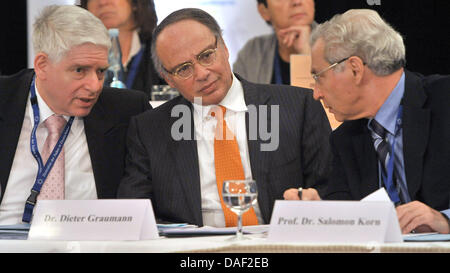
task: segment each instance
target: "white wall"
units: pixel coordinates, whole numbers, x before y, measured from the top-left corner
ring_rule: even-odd
[[[179,9],[191,7],[200,8],[208,12],[217,20],[223,31],[224,39],[227,45],[230,55],[230,65],[236,60],[237,54],[247,40],[255,36],[271,32],[271,28],[267,25],[257,12],[257,4],[256,0],[154,0],[159,22],[172,12]],[[45,6],[53,4],[69,4],[80,3],[76,0],[27,0],[28,34],[28,68],[33,67],[34,54],[31,43],[31,39],[32,25],[35,18]]]
[[[257,10],[257,0],[154,0],[159,22],[173,11],[183,8],[200,8],[208,12],[217,20],[223,31],[224,39],[230,53],[230,61],[231,65],[236,60],[238,51],[242,48],[246,41],[253,37],[263,34],[270,33],[271,29],[260,16]]]

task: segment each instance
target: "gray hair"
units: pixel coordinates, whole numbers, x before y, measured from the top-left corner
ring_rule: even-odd
[[[168,75],[162,63],[157,54],[156,47],[156,42],[159,35],[162,31],[164,29],[168,26],[183,20],[193,20],[207,27],[213,34],[218,40],[218,42],[223,42],[222,31],[219,25],[215,19],[211,15],[204,11],[200,9],[192,8],[184,8],[176,11],[167,16],[154,30],[151,44],[152,60],[156,70],[162,75]]]
[[[336,15],[331,19],[316,27],[312,33],[310,42],[313,46],[317,40],[322,38],[325,46],[324,53],[325,60],[330,63],[334,63],[351,56],[359,56],[375,74],[379,76],[383,76],[391,74],[401,68],[405,66],[405,48],[402,36],[380,17],[376,11],[367,9],[354,9],[341,14]]]
[[[80,45],[87,43],[91,43],[95,45],[104,46],[109,50],[111,43],[108,32],[102,22],[90,12],[82,8],[71,5],[52,5],[44,8],[35,21],[33,28],[32,40],[35,53],[41,52],[46,53],[53,62],[57,62],[70,50],[74,47]]]

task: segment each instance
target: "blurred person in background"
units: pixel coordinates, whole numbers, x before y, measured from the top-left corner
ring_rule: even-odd
[[[314,21],[315,7],[314,0],[257,0],[257,5],[258,11],[263,19],[273,27],[274,33],[256,37],[248,41],[240,51],[236,61],[233,66],[233,71],[241,76],[248,81],[267,84],[271,83],[276,84],[285,84],[290,85],[290,54],[305,54],[309,55],[311,51],[309,44],[311,30],[315,27],[316,23]]]
[[[103,22],[107,29],[115,28],[119,30],[119,39],[121,50],[123,70],[121,81],[125,84],[127,88],[143,91],[150,97],[153,85],[166,85],[165,81],[159,77],[154,68],[151,58],[151,46],[152,34],[157,22],[157,17],[153,0],[81,0],[81,6],[91,12]],[[112,79],[106,79],[104,84],[108,86]]]

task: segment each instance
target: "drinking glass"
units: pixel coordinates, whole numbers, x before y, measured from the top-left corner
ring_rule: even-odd
[[[256,203],[257,199],[257,190],[256,181],[252,180],[227,180],[223,184],[222,191],[222,195],[224,203],[228,206],[233,213],[237,214],[238,220],[238,224],[237,228],[236,235],[232,240],[241,240],[246,238],[243,237],[242,224],[242,214],[248,210]]]
[[[172,88],[168,85],[154,85],[152,86],[151,99],[153,101],[167,101],[172,99],[180,95],[176,88]]]

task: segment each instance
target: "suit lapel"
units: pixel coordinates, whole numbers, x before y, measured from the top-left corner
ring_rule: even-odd
[[[252,139],[251,131],[255,130],[259,132],[258,126],[252,127],[248,125],[255,123],[259,125],[260,113],[259,105],[267,105],[270,98],[270,95],[262,90],[257,90],[256,86],[242,79],[237,76],[241,82],[243,87],[245,102],[249,110],[246,114],[246,130],[248,142],[248,146],[252,175],[254,180],[257,181],[258,193],[258,203],[262,213],[265,222],[270,222],[270,217],[271,205],[269,201],[270,199],[269,195],[267,194],[270,189],[268,183],[267,172],[270,161],[270,152],[261,152],[261,146],[264,142],[260,140],[259,133],[252,132],[254,136],[257,135],[256,139]],[[271,124],[270,106],[268,107],[267,114],[267,125]],[[254,120],[250,115],[255,112],[252,110],[256,110],[258,120]]]
[[[263,144],[259,136],[259,133],[251,132],[249,130],[259,132],[258,126],[250,127],[250,122],[254,123],[259,124],[259,121],[252,119],[255,117],[250,117],[253,106],[257,114],[257,118],[260,119],[260,112],[259,105],[266,105],[269,99],[269,95],[264,92],[259,92],[252,86],[248,84],[243,82],[244,96],[245,102],[250,111],[246,113],[246,130],[247,134],[249,151],[251,168],[252,168],[252,173],[258,173],[258,171],[262,169],[266,169],[268,157],[264,155],[269,153],[261,153],[261,144]],[[271,120],[270,109],[268,109],[267,114],[267,125],[271,124]],[[257,139],[251,139],[253,134]]]
[[[360,171],[359,173],[360,177],[359,176],[360,181],[355,181],[354,186],[349,185],[352,189],[352,187],[359,188],[355,185],[360,185],[358,195],[362,198],[375,191],[378,189],[378,168],[376,155],[373,147],[373,143],[370,136],[368,129],[365,127],[367,123],[367,118],[360,121],[359,128],[360,126],[361,131],[352,136],[352,143],[354,151],[354,155]]]
[[[419,78],[406,70],[405,75],[405,94],[403,100],[403,146],[405,170],[406,178],[408,186],[408,191],[412,200],[414,200],[417,192],[419,190],[422,178],[423,160],[428,141],[431,114],[429,109],[423,109],[423,106],[426,100],[426,96]]]
[[[0,160],[0,181],[1,185],[0,194],[0,203],[6,187],[13,161],[23,123],[25,111],[31,83],[34,73],[30,70],[13,82],[18,84],[11,86],[1,86],[0,95],[0,149],[1,153]]]
[[[105,155],[104,149],[117,149],[118,143],[114,143],[104,136],[108,134],[108,132],[114,128],[114,123],[108,116],[103,106],[101,98],[92,109],[89,115],[84,118],[85,132],[94,175],[97,192],[99,198],[103,198],[103,193],[107,192],[108,185],[109,185],[108,181],[104,181],[109,177],[109,173],[107,173],[108,168],[100,167],[106,163],[104,162],[109,162]]]
[[[180,198],[186,198],[186,204],[193,204],[194,206],[189,208],[191,211],[196,223],[203,223],[201,209],[201,196],[198,153],[197,148],[197,144],[195,138],[195,129],[193,117],[193,108],[190,102],[181,97],[181,103],[179,104],[189,107],[190,111],[191,133],[191,140],[174,140],[172,136],[168,136],[170,143],[168,146],[169,151],[172,157],[176,173],[175,180],[178,181],[182,194],[180,192]],[[177,121],[180,117],[170,117],[169,127],[164,130],[170,132],[173,123]]]
[[[99,100],[92,109],[89,115],[84,118],[84,123],[89,130],[85,133],[89,136],[94,136],[95,132],[97,134],[103,135],[105,134],[114,127],[114,123],[112,122],[111,118],[108,118],[108,114],[105,110],[103,106],[102,100]],[[89,146],[89,147],[91,151],[91,146]]]

